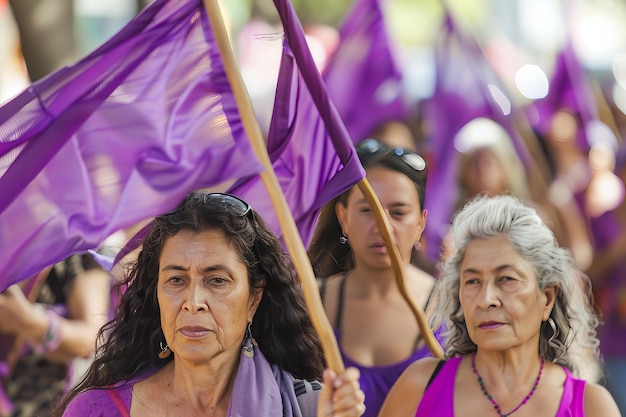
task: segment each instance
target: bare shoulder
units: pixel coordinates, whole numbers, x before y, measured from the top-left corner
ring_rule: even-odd
[[[414,387],[420,389],[420,392],[423,392],[437,366],[441,359],[429,356],[413,362],[404,372],[407,376],[407,377],[414,381]]]
[[[414,362],[406,369],[393,386],[387,397],[379,414],[379,417],[413,417],[423,396],[424,391],[440,359],[431,357],[427,357]]]
[[[329,319],[329,320],[333,321],[337,313],[339,300],[339,287],[342,280],[345,274],[341,273],[322,279],[326,282],[324,282],[323,302],[325,311]]]
[[[419,300],[421,305],[425,304],[436,283],[436,278],[424,271],[412,265],[410,265],[407,271],[407,286],[409,290],[417,300]]]
[[[584,395],[584,406],[585,416],[590,417],[621,417],[621,414],[614,399],[606,388],[600,385],[586,381]]]
[[[412,279],[414,281],[419,285],[426,288],[432,288],[436,282],[436,278],[430,274],[418,268],[413,265],[409,265],[407,270],[408,274]]]

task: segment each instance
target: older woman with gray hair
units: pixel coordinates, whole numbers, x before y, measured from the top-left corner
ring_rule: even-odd
[[[454,218],[439,279],[431,302],[433,327],[444,323],[448,330],[445,337],[446,360],[427,358],[414,362],[393,386],[378,417],[429,416],[449,417],[477,416],[508,416],[515,413],[520,416],[621,416],[614,400],[604,387],[578,378],[579,372],[577,355],[586,352],[598,356],[598,341],[596,337],[597,318],[592,309],[589,279],[577,269],[568,251],[560,247],[550,229],[533,209],[511,196],[479,196],[464,206]]]

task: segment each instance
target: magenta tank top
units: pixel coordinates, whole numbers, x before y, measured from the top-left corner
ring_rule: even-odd
[[[416,413],[415,417],[454,417],[454,383],[461,358],[453,358],[447,360],[425,391]],[[568,369],[563,368],[566,374],[563,393],[560,405],[555,417],[584,417],[584,408],[583,404],[585,381],[573,377]]]

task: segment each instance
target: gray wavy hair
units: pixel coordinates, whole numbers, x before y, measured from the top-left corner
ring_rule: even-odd
[[[557,287],[557,298],[550,316],[557,329],[552,328],[549,320],[541,324],[539,351],[547,360],[566,367],[576,374],[580,374],[580,354],[585,358],[599,358],[596,330],[599,320],[592,307],[591,283],[588,277],[577,268],[568,250],[559,247],[554,235],[533,208],[525,205],[518,199],[510,195],[494,196],[478,196],[464,206],[455,216],[448,236],[441,267],[441,274],[435,288],[429,310],[432,328],[438,328],[442,323],[448,330],[444,333],[446,357],[464,355],[476,351],[477,347],[469,336],[459,299],[460,281],[460,270],[467,246],[472,240],[501,236],[505,236],[517,251],[533,268],[540,288]]]

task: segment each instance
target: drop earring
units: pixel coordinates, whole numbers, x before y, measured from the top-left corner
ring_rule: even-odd
[[[251,322],[249,322],[246,331],[244,338],[244,341],[242,345],[242,352],[246,357],[253,358],[254,356],[254,346],[258,346],[257,342],[252,335],[251,326]]]
[[[160,352],[158,353],[158,357],[161,359],[165,359],[170,356],[171,352],[171,351],[166,341],[161,341],[160,344]]]
[[[339,238],[339,242],[344,245],[347,244],[348,240],[348,236],[344,233],[342,232],[341,236]]]
[[[556,328],[556,324],[552,318],[553,317],[549,317],[547,321],[547,323],[551,329],[552,330],[552,334],[546,343],[550,346],[559,348],[559,345],[553,341],[558,336],[559,332],[557,326]]]

